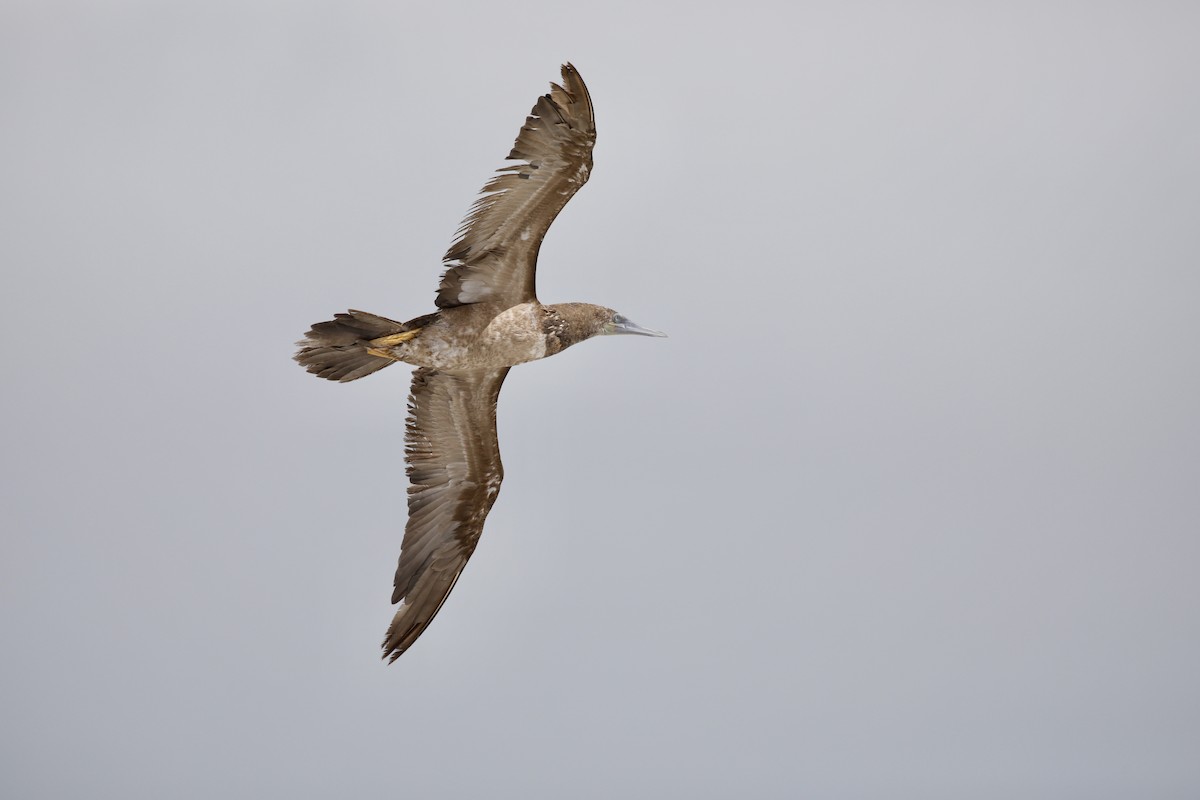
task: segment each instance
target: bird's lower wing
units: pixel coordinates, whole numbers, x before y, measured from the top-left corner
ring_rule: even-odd
[[[409,514],[391,601],[400,603],[383,643],[384,657],[394,661],[421,635],[447,598],[478,541],[486,517],[497,496],[503,475],[496,430],[496,400],[509,368],[453,372],[419,368],[413,377],[406,430],[406,458],[410,483],[408,491]]]

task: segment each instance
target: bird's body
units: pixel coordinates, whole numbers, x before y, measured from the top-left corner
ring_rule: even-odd
[[[419,367],[413,375],[406,432],[409,516],[396,575],[393,602],[400,604],[383,644],[385,657],[396,658],[415,641],[441,607],[474,549],[503,477],[496,434],[496,403],[502,382],[512,366],[550,356],[592,336],[619,333],[664,335],[636,325],[610,309],[586,303],[542,305],[534,294],[537,252],[550,223],[589,176],[595,132],[591,100],[579,74],[569,64],[562,67],[563,84],[537,101],[509,156],[519,163],[500,169],[472,209],[444,260],[446,265],[436,301],[439,311],[403,323],[353,310],[312,326],[295,357],[310,373],[342,383],[363,377],[398,361]]]
[[[476,369],[513,366],[553,355],[588,336],[582,335],[592,327],[610,322],[615,312],[602,307],[576,303],[545,306],[534,301],[499,309],[489,304],[475,304],[451,308],[405,324],[410,329],[420,329],[420,335],[398,341],[387,353],[389,357],[412,365],[444,370]]]

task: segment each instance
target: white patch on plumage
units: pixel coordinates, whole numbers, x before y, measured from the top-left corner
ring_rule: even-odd
[[[467,347],[457,344],[453,344],[443,339],[431,338],[423,343],[428,347],[430,358],[430,366],[437,368],[453,368],[468,355]]]
[[[517,345],[524,345],[524,351],[513,354],[519,359],[512,363],[519,363],[540,359],[546,355],[546,346],[545,337],[541,330],[537,306],[532,303],[523,303],[505,310],[492,319],[481,335],[480,340],[485,345],[507,348]]]
[[[481,302],[492,294],[491,287],[483,280],[476,278],[468,278],[461,281],[458,297],[459,302],[466,303],[472,303]]]
[[[486,484],[486,493],[489,498],[495,498],[499,491],[501,483],[501,480],[493,475],[488,480]]]

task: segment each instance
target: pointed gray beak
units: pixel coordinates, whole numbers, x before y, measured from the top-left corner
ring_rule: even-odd
[[[643,327],[620,315],[615,315],[613,322],[613,326],[607,333],[614,334],[631,334],[666,338],[667,334],[660,331]]]

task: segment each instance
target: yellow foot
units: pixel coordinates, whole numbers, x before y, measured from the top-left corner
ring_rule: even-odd
[[[371,345],[381,348],[394,346],[403,342],[411,340],[421,332],[422,328],[418,328],[374,339],[370,341]]]
[[[367,349],[367,353],[374,356],[394,360],[400,360],[389,349],[401,343],[411,340],[421,332],[422,328],[416,328],[411,330],[374,339],[369,342],[372,346]]]

